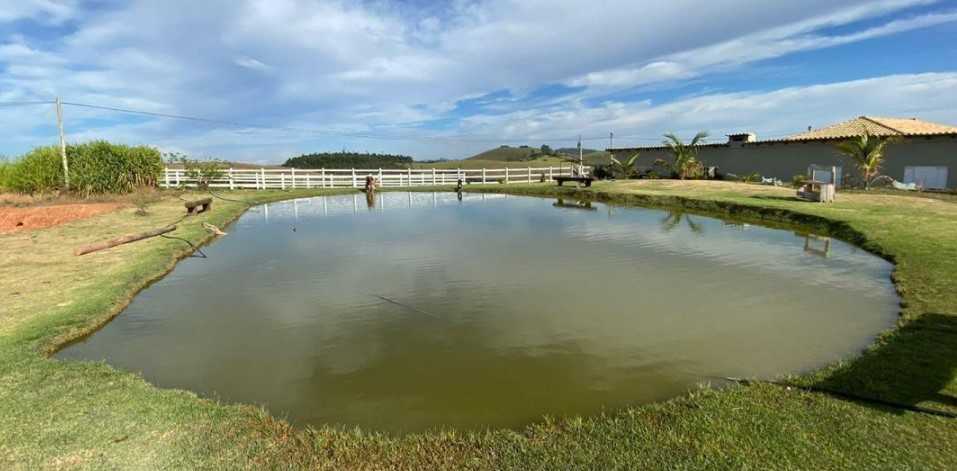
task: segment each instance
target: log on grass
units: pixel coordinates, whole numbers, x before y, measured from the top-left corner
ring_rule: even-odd
[[[78,256],[106,249],[116,246],[168,233],[176,230],[176,225],[171,225],[165,227],[140,233],[126,235],[110,240],[79,247],[73,252]]]
[[[212,202],[212,198],[210,197],[205,198],[193,201],[186,201],[184,204],[188,214],[196,214],[204,212],[210,209]]]

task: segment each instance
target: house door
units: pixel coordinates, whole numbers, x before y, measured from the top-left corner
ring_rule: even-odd
[[[948,169],[946,166],[905,166],[904,181],[905,184],[914,183],[921,188],[936,189],[943,189],[947,187]]]

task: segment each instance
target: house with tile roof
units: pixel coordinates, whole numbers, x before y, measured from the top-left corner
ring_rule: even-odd
[[[765,177],[773,177],[788,181],[795,175],[805,175],[825,169],[836,168],[838,183],[856,177],[857,173],[853,163],[848,161],[836,151],[835,143],[867,132],[871,135],[895,138],[888,146],[881,173],[904,183],[914,183],[925,189],[957,188],[957,127],[925,121],[915,118],[894,118],[862,116],[818,129],[812,129],[782,138],[760,141],[755,134],[746,132],[728,135],[727,142],[700,145],[698,158],[707,166],[717,167],[720,173],[746,175],[756,172]],[[666,145],[634,148],[607,149],[618,158],[627,158],[640,151],[639,164],[648,168],[657,158],[670,162],[672,158]],[[830,172],[824,171],[825,178]]]

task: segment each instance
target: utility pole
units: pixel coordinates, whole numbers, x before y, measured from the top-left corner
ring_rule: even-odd
[[[60,97],[56,97],[56,114],[59,138],[60,151],[64,173],[64,183],[66,191],[70,189],[69,172],[66,150],[66,145],[63,122],[62,101]]]
[[[580,134],[579,136],[578,143],[579,157],[579,161],[578,174],[581,175],[583,174],[583,151],[582,138]]]

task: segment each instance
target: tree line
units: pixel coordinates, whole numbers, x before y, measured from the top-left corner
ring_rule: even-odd
[[[317,153],[307,154],[288,159],[282,166],[289,168],[311,169],[320,168],[338,169],[361,168],[405,169],[412,166],[413,158],[409,156],[401,155],[369,153],[345,152],[336,152],[334,153]]]

